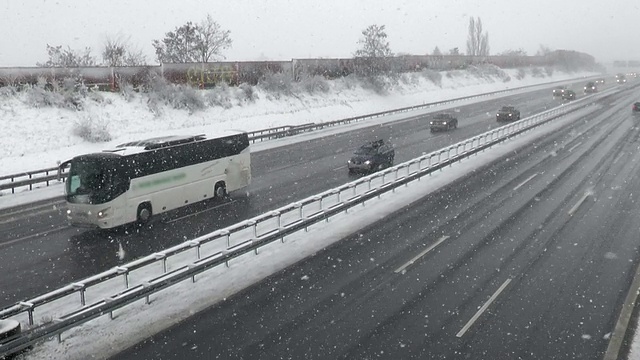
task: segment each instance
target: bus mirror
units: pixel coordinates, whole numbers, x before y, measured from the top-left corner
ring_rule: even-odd
[[[62,162],[58,161],[57,178],[58,182],[62,180],[62,175],[63,169],[67,167],[69,165],[70,161],[66,161],[61,163]]]

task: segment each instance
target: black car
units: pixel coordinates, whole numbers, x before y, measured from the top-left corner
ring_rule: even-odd
[[[383,140],[379,139],[365,144],[356,150],[353,156],[347,163],[349,173],[362,172],[370,172],[393,166],[395,152],[392,146],[385,144]]]
[[[496,115],[496,119],[498,122],[505,121],[511,121],[520,120],[520,111],[516,109],[512,106],[504,106],[500,109],[499,109]]]
[[[430,123],[430,131],[432,132],[439,131],[443,130],[444,131],[457,128],[458,124],[458,120],[449,113],[442,113],[434,116],[433,120]]]
[[[590,93],[596,93],[598,90],[596,83],[592,82],[588,82],[584,87],[584,92],[585,94]]]
[[[623,84],[627,82],[626,78],[624,74],[617,74],[616,76],[616,80],[618,84]]]
[[[635,102],[632,106],[632,112],[635,116],[636,115],[640,114],[640,102]]]
[[[601,84],[599,85],[605,84],[605,80],[604,78],[600,78],[595,81],[596,84]]]
[[[565,100],[575,100],[576,98],[576,93],[572,90],[566,90],[562,95],[562,99]]]
[[[555,97],[559,97],[563,95],[563,94],[567,89],[567,87],[565,86],[559,86],[553,89],[553,96]]]

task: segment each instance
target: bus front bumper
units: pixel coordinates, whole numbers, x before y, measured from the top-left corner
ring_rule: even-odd
[[[113,215],[109,216],[100,216],[103,214],[97,215],[101,212],[94,213],[90,211],[85,211],[75,210],[70,207],[67,211],[67,221],[70,225],[75,227],[95,229],[97,228],[102,229],[106,229],[114,227],[115,223]]]

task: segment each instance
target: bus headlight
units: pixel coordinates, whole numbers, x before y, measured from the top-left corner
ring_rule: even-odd
[[[101,219],[102,218],[106,217],[108,214],[109,209],[110,211],[110,207],[109,207],[107,208],[106,208],[97,212],[97,218]]]

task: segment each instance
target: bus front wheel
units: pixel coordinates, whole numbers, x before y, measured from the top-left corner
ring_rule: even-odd
[[[143,224],[144,224],[148,223],[151,219],[152,215],[152,211],[151,204],[147,203],[143,203],[138,206],[137,215],[137,219],[138,223]]]
[[[224,182],[219,182],[218,184],[217,182],[214,188],[214,194],[215,198],[222,199],[226,197],[227,195],[226,186]]]

